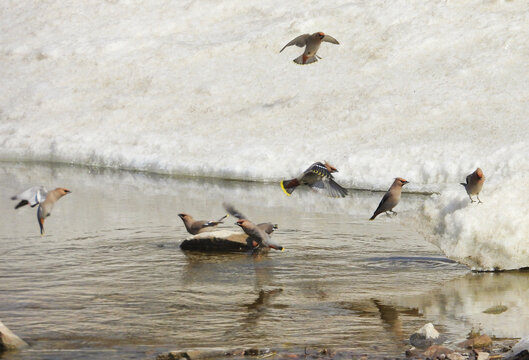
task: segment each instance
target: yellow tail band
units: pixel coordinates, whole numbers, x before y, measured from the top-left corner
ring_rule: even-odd
[[[285,188],[283,183],[285,182],[283,181],[281,181],[280,184],[281,187],[284,192],[287,196],[291,196],[291,194],[287,192]]]

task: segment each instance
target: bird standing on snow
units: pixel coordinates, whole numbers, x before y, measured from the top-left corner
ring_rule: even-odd
[[[373,220],[381,213],[390,211],[396,215],[397,213],[392,209],[399,203],[403,186],[409,182],[402,178],[395,178],[394,182],[389,189],[385,194],[378,206],[373,215],[369,220]]]
[[[44,235],[44,222],[47,217],[51,215],[51,211],[55,203],[63,196],[71,192],[70,190],[63,188],[57,188],[49,192],[42,186],[37,186],[30,188],[19,194],[12,197],[11,200],[20,200],[18,204],[14,207],[17,209],[28,204],[32,207],[39,205],[37,212],[37,216],[41,234]]]
[[[471,195],[476,195],[478,200],[478,204],[483,202],[479,199],[479,194],[482,189],[485,179],[483,172],[479,167],[474,172],[466,177],[466,183],[460,183],[465,187],[466,191],[469,196],[471,203],[476,201],[473,200]]]
[[[223,217],[216,221],[195,220],[191,215],[184,213],[177,214],[183,221],[187,231],[191,234],[195,235],[200,233],[213,231],[219,223],[222,223],[222,220],[226,218],[228,215],[223,216]]]
[[[336,39],[329,35],[327,35],[322,32],[318,32],[313,34],[304,34],[297,37],[284,46],[280,51],[281,53],[286,47],[290,46],[295,45],[299,47],[305,47],[304,53],[297,58],[293,60],[296,63],[301,65],[314,63],[314,62],[318,61],[319,56],[316,55],[317,52],[322,42],[322,41],[329,42],[335,44],[340,44]]]
[[[347,190],[335,182],[332,173],[339,171],[337,169],[325,161],[324,163],[317,162],[312,165],[297,177],[289,180],[284,180],[280,182],[281,188],[289,197],[298,185],[307,185],[313,189],[316,190],[325,192],[328,196],[335,197],[345,197],[347,194]]]
[[[277,250],[283,251],[284,247],[276,244],[272,242],[269,235],[276,227],[278,226],[270,223],[262,223],[257,225],[249,220],[241,213],[237,210],[230,204],[225,202],[223,205],[227,212],[239,219],[236,223],[236,225],[240,226],[245,233],[253,240],[253,245],[256,249],[263,248],[271,248]],[[270,232],[265,231],[269,230]]]

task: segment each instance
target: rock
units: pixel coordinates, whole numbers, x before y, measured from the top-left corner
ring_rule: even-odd
[[[476,352],[476,360],[489,360],[490,354],[486,352]]]
[[[163,355],[159,355],[156,360],[177,360],[184,359],[188,360],[209,359],[215,358],[226,357],[232,355],[231,351],[225,349],[217,348],[207,348],[203,349],[197,348],[199,349],[192,349],[184,351],[173,351]]]
[[[467,358],[462,355],[462,354],[455,352],[454,352],[447,355],[447,359],[452,360],[464,360]]]
[[[222,230],[224,231],[217,231],[201,233],[183,241],[180,245],[181,250],[201,251],[214,252],[246,252],[254,249],[251,239],[245,233],[228,231]]]
[[[454,351],[452,350],[440,345],[431,345],[423,354],[426,358],[437,359],[445,358]]]
[[[432,323],[429,323],[425,325],[415,333],[410,336],[410,344],[415,347],[423,349],[429,347],[434,344],[438,344],[442,342],[439,337],[439,333],[434,327]]]
[[[525,336],[527,337],[522,338],[519,342],[515,344],[509,352],[505,354],[505,358],[509,360],[520,360],[525,359],[529,360],[529,336]]]
[[[0,353],[5,351],[21,349],[28,346],[28,344],[12,332],[0,321]]]
[[[480,335],[473,338],[467,340],[459,344],[460,347],[474,349],[489,348],[492,344],[492,339],[487,335]]]
[[[483,311],[483,313],[497,315],[495,314],[500,314],[508,310],[508,307],[503,305],[498,305],[489,308]]]

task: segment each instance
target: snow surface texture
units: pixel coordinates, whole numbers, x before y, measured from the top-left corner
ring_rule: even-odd
[[[210,0],[172,1],[90,0],[8,1],[1,3],[0,72],[0,159],[31,159],[136,169],[158,172],[274,182],[298,174],[314,161],[327,160],[340,169],[337,178],[348,187],[386,190],[397,175],[408,179],[410,191],[437,191],[442,194],[414,210],[425,232],[450,257],[477,269],[509,269],[529,266],[529,213],[524,205],[529,202],[529,120],[528,60],[529,6],[528,2],[483,0],[349,1],[322,2]],[[313,65],[298,66],[291,61],[303,51],[295,46],[277,52],[297,34],[323,31],[337,38],[341,45],[324,43],[317,54],[324,58]],[[460,183],[479,165],[487,178],[479,206],[471,205]]]

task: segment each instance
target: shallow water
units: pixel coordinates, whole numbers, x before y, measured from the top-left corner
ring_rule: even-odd
[[[88,359],[154,358],[159,352],[192,347],[227,347],[250,346],[269,347],[284,351],[300,351],[304,348],[326,346],[351,350],[356,353],[402,355],[409,335],[427,322],[433,322],[450,342],[461,340],[473,326],[480,327],[490,335],[517,337],[528,333],[529,327],[520,319],[528,318],[529,274],[522,272],[472,274],[468,268],[445,258],[439,249],[427,242],[416,230],[405,205],[396,218],[382,217],[373,222],[366,221],[370,214],[350,215],[342,210],[360,203],[378,204],[382,193],[356,192],[344,200],[329,199],[302,191],[286,198],[277,184],[269,184],[161,176],[87,168],[19,163],[0,163],[1,210],[0,229],[0,320],[32,346],[27,351],[5,355],[4,359],[65,359],[82,357]],[[280,225],[273,239],[286,247],[285,251],[258,256],[235,254],[214,255],[182,252],[178,244],[188,236],[177,214],[184,211],[206,220],[223,216],[222,201],[230,201],[254,221],[271,221]],[[44,184],[48,187],[64,186],[73,191],[59,202],[46,222],[46,236],[39,237],[35,209],[25,208],[14,211],[8,197],[34,184]],[[505,305],[508,310],[498,314],[487,314],[482,311],[497,305]],[[402,202],[421,202],[426,196],[405,194]],[[236,229],[231,216],[221,228]]]

